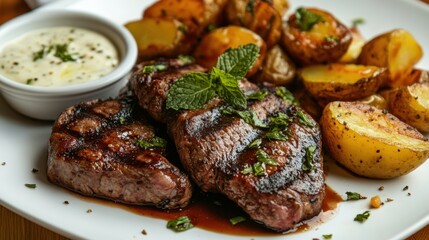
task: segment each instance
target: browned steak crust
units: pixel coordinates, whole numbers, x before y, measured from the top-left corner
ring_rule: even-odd
[[[69,108],[62,113],[54,124],[49,142],[48,165],[47,174],[50,181],[79,193],[86,195],[99,197],[130,204],[147,205],[155,205],[156,207],[168,209],[185,207],[189,202],[192,192],[191,184],[187,176],[166,159],[166,147],[157,147],[143,148],[137,143],[142,140],[150,142],[155,136],[155,128],[147,122],[148,117],[137,107],[134,99],[122,98],[123,99],[97,100],[85,102]]]

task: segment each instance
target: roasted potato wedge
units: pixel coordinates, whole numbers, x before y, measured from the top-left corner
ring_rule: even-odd
[[[285,48],[290,57],[302,65],[329,63],[337,62],[346,52],[352,40],[352,34],[349,29],[338,20],[331,14],[323,10],[314,8],[299,8],[295,13],[290,16],[288,20],[283,26],[283,34],[281,42]]]
[[[253,43],[260,47],[260,54],[257,60],[254,65],[249,71],[246,76],[249,77],[253,75],[257,70],[260,66],[265,56],[266,50],[266,46],[264,42],[260,36],[253,32],[245,28],[240,27],[231,25],[226,27],[216,29],[212,31],[205,35],[199,44],[196,48],[193,54],[197,63],[209,69],[215,66],[218,58],[223,52],[230,48],[235,48],[239,46],[248,44]]]
[[[182,31],[179,30],[183,24],[177,20],[171,19],[144,18],[139,20],[133,21],[125,24],[125,26],[131,33],[135,39],[138,47],[139,55],[139,59],[150,59],[156,57],[172,57],[181,54],[188,54],[191,49],[191,45],[187,44],[185,36]]]
[[[356,63],[359,56],[362,50],[362,49],[366,42],[365,38],[363,36],[356,27],[351,27],[350,30],[352,34],[352,39],[351,43],[348,48],[346,53],[343,55],[339,61],[341,63]]]
[[[143,14],[143,18],[156,18],[175,19],[181,22],[187,27],[182,29],[188,36],[189,39],[193,38],[196,39],[210,24],[219,25],[222,19],[222,12],[227,2],[226,0],[188,0],[184,1],[170,0],[159,0],[147,8],[146,9]]]
[[[403,121],[423,132],[429,132],[429,82],[424,83],[415,83],[409,86],[403,86],[395,89],[389,90],[382,92],[382,95],[387,99],[389,112],[401,119]]]
[[[268,51],[261,65],[260,69],[252,79],[253,81],[258,82],[268,82],[273,84],[277,86],[288,84],[292,82],[295,77],[296,73],[296,67],[292,60],[287,56],[283,49],[276,45]]]
[[[373,66],[369,66],[350,64],[337,64],[322,65],[313,65],[302,68],[299,73],[299,77],[302,81],[305,87],[312,96],[317,99],[323,107],[327,102],[339,100],[348,101],[361,99],[376,93],[381,85],[385,80],[385,76],[386,69]]]
[[[281,36],[282,19],[280,14],[275,7],[274,3],[260,0],[230,0],[227,5],[225,11],[229,23],[235,25],[241,26],[249,29],[261,36],[267,44],[267,48],[270,48],[276,44],[277,44]],[[280,7],[280,3],[277,3],[276,7]]]
[[[336,101],[328,104],[324,109],[321,120],[321,126],[323,135],[324,145],[328,150],[331,157],[351,171],[359,175],[372,178],[381,178],[381,179],[398,177],[407,174],[427,160],[429,156],[429,140],[416,130],[416,129],[401,121],[391,114],[366,104],[358,102],[340,102]]]
[[[406,79],[412,71],[414,66],[421,58],[423,54],[422,49],[418,42],[408,31],[401,29],[398,29],[382,34],[374,38],[365,44],[358,59],[358,63],[366,65],[370,65],[388,68],[389,74],[389,78],[385,85],[392,87],[406,85],[407,81]]]

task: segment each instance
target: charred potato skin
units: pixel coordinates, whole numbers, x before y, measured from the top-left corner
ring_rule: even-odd
[[[353,83],[344,83],[339,81],[321,82],[314,82],[308,81],[304,75],[304,70],[320,66],[335,69],[339,69],[349,65],[339,64],[331,64],[327,65],[314,65],[302,68],[298,75],[307,91],[316,99],[317,99],[320,105],[323,106],[332,101],[352,101],[364,98],[376,93],[380,87],[384,82],[387,75],[385,68],[379,68],[373,72],[372,76],[364,77]],[[348,66],[354,66],[353,64]]]
[[[215,66],[218,58],[223,52],[230,48],[234,48],[251,43],[256,44],[260,50],[259,56],[252,68],[247,73],[246,77],[250,77],[255,74],[261,65],[266,53],[266,44],[260,36],[253,32],[245,28],[231,25],[229,26],[215,29],[204,36],[194,51],[193,55],[197,63],[202,66],[209,69]]]
[[[412,126],[418,129],[419,131],[429,133],[429,104],[423,105],[418,101],[420,100],[429,102],[429,82],[424,83],[416,83],[409,86],[403,86],[395,89],[389,90],[382,92],[383,96],[387,99],[389,112],[396,116],[400,119]],[[420,95],[413,94],[413,88],[420,88]]]
[[[345,54],[352,40],[352,34],[349,29],[331,14],[323,10],[315,8],[306,8],[307,11],[317,14],[323,17],[324,21],[316,24],[308,31],[304,31],[299,28],[296,19],[296,15],[292,14],[283,26],[283,33],[281,43],[286,50],[290,57],[303,66],[313,64],[331,63],[336,62]],[[326,29],[330,29],[330,34],[322,34],[317,31],[321,28]],[[337,40],[333,41],[328,41],[327,38],[334,35]]]
[[[226,7],[225,14],[228,20],[228,23],[235,25],[244,27],[249,29],[256,33],[263,38],[267,45],[267,48],[270,48],[279,42],[281,36],[282,20],[281,13],[283,10],[280,1],[274,2],[270,2],[259,0],[230,0]]]
[[[255,82],[261,82],[259,83],[267,82],[277,86],[289,84],[295,79],[296,74],[297,70],[295,65],[293,61],[289,58],[280,46],[277,45],[272,48],[268,50],[259,70],[251,80]]]
[[[358,102],[331,102],[325,108],[320,121],[323,135],[324,145],[332,157],[343,166],[353,172],[361,176],[372,178],[387,179],[401,176],[410,172],[419,166],[427,160],[429,156],[429,143],[427,139],[415,129],[404,123],[394,116],[366,104]],[[349,123],[340,118],[345,114],[358,114],[357,116],[363,119],[370,125],[372,121],[378,122],[377,118],[382,118],[387,125],[380,125],[376,131],[390,131],[394,135],[400,134],[417,142],[419,146],[409,145],[407,147],[397,144],[395,138],[381,138],[372,136],[370,131],[358,132]],[[340,111],[341,107],[345,110]]]

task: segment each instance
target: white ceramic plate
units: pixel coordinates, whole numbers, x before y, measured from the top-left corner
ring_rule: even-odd
[[[327,179],[327,184],[344,197],[346,191],[354,191],[369,196],[380,195],[382,199],[393,198],[394,202],[388,202],[381,209],[371,210],[371,217],[364,224],[353,221],[354,216],[368,209],[368,200],[341,203],[334,218],[308,231],[294,234],[271,237],[243,236],[224,235],[195,228],[185,232],[177,234],[165,228],[166,221],[141,216],[117,207],[85,200],[49,183],[45,176],[47,152],[47,143],[52,122],[44,122],[28,119],[16,113],[0,97],[0,204],[41,225],[71,238],[100,239],[190,239],[302,239],[323,238],[322,234],[333,234],[333,239],[403,239],[429,223],[429,192],[427,188],[429,169],[429,161],[408,175],[397,179],[381,181],[354,177],[330,161],[328,165],[330,170]],[[365,24],[361,26],[362,32],[368,39],[382,32],[401,27],[410,31],[423,46],[425,53],[429,55],[429,32],[426,27],[429,22],[429,7],[418,1],[394,0],[373,1],[369,0],[354,1],[350,0],[335,1],[321,0],[303,1],[291,0],[293,10],[299,6],[318,6],[332,12],[346,24],[357,18],[365,18]],[[65,8],[90,12],[108,17],[120,23],[139,18],[144,7],[153,1],[133,0],[103,0],[61,0],[36,10],[41,11]],[[429,69],[429,57],[426,55],[417,66]],[[38,188],[32,189],[24,187],[25,183],[36,183]],[[148,235],[141,235],[141,230],[146,228]],[[30,171],[34,168],[41,170],[35,174]],[[384,191],[378,191],[379,186],[384,186]],[[88,214],[86,209],[92,209],[92,213]],[[408,191],[403,191],[404,186],[408,186]],[[62,204],[67,200],[69,205]]]

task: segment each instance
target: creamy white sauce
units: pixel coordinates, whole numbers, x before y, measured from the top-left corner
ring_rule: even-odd
[[[109,73],[117,67],[118,63],[118,54],[116,49],[112,42],[104,36],[98,33],[84,29],[72,27],[55,27],[36,30],[28,33],[8,43],[0,49],[0,74],[23,84],[42,86],[61,86],[81,83],[97,79]]]

